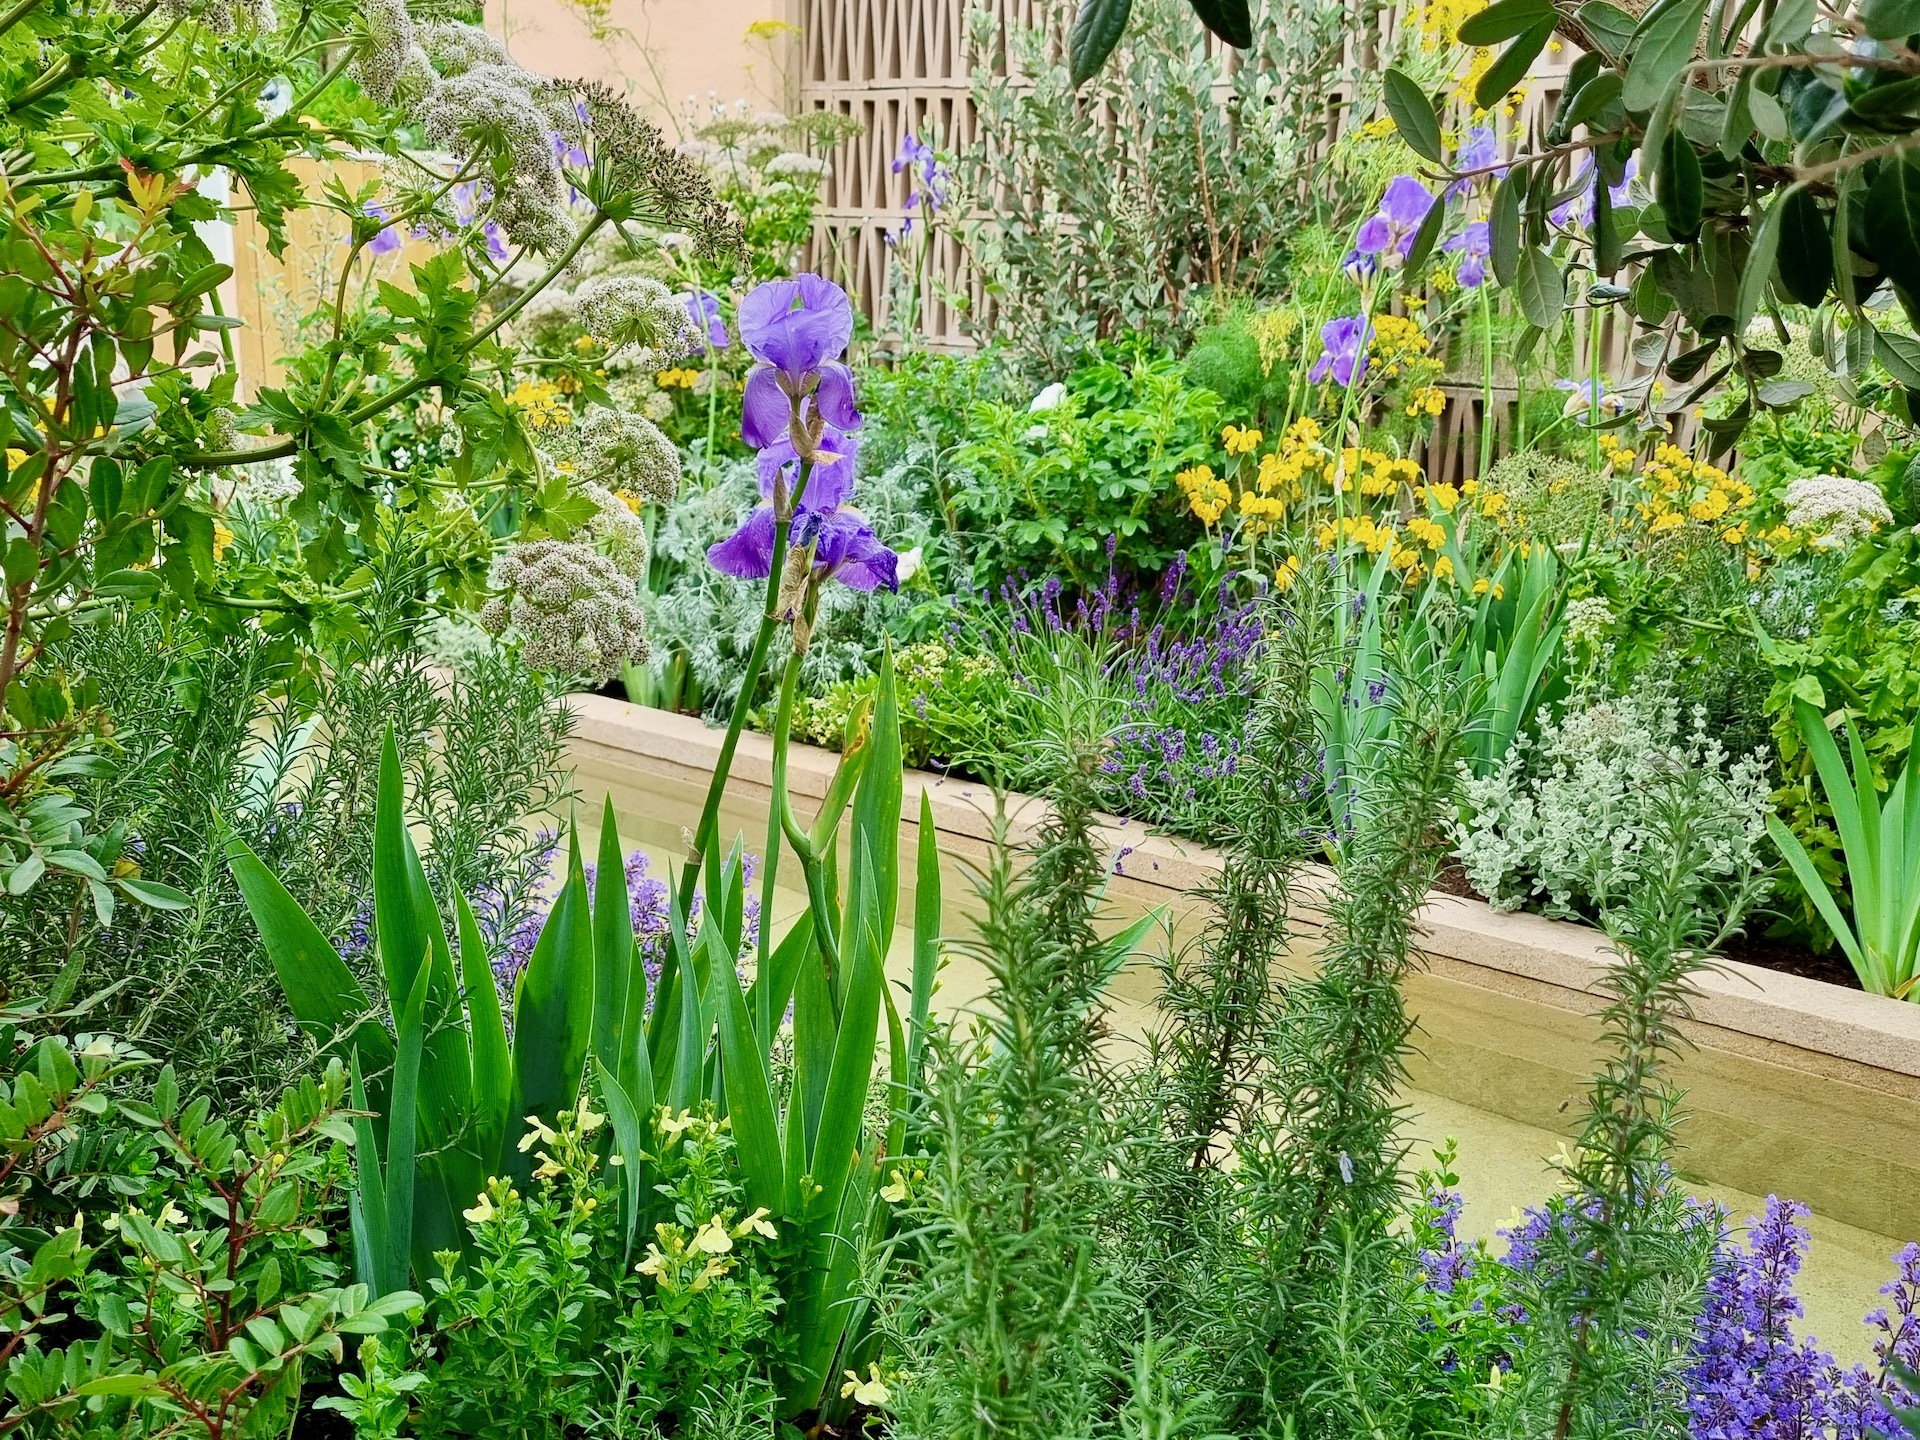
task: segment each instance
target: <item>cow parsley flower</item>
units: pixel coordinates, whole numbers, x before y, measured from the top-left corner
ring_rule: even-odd
[[[645,501],[665,504],[675,497],[681,476],[680,456],[672,443],[653,423],[639,416],[599,406],[591,407],[579,426],[582,474],[587,480],[611,490],[630,492]]]
[[[453,76],[481,66],[506,66],[511,63],[504,43],[480,27],[462,21],[431,22],[418,28],[418,40],[424,51],[442,74]]]
[[[1786,522],[1792,529],[1816,532],[1813,543],[1820,548],[1844,549],[1894,518],[1879,488],[1868,481],[1843,476],[1827,475],[1791,481],[1785,490]]]
[[[652,352],[659,358],[675,358],[688,352],[698,337],[684,301],[656,279],[628,274],[597,276],[574,293],[576,318],[590,336],[615,350],[636,346]]]
[[[529,668],[605,681],[624,664],[643,664],[651,653],[633,580],[611,559],[582,541],[543,540],[512,545],[495,563],[491,579],[499,594],[480,611],[481,625],[497,635],[511,628],[522,640],[522,659]]]
[[[414,26],[405,0],[368,0],[361,11],[367,37],[354,63],[354,78],[373,99],[382,104],[391,104],[415,47]]]
[[[576,530],[577,536],[590,542],[611,560],[620,571],[637,582],[645,579],[649,550],[645,526],[637,514],[615,492],[590,480],[575,484],[575,491],[595,506],[595,514]]]

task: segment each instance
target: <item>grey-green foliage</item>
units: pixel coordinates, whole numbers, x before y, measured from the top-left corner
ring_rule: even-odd
[[[1252,7],[1254,45],[1229,68],[1224,50],[1211,53],[1184,0],[1135,0],[1128,32],[1104,71],[1075,92],[1058,37],[1065,29],[1067,4],[1035,6],[1037,28],[1001,33],[993,6],[971,10],[972,95],[980,118],[980,140],[962,159],[961,185],[978,218],[969,236],[995,300],[995,332],[1051,378],[1063,373],[1099,339],[1136,330],[1164,342],[1183,341],[1206,314],[1196,292],[1209,286],[1257,298],[1275,293],[1285,274],[1288,238],[1303,228],[1320,202],[1303,179],[1325,137],[1327,98],[1342,82],[1343,36],[1367,20],[1328,0],[1267,0]]]
[[[759,623],[763,583],[722,576],[706,561],[707,548],[732,533],[761,499],[753,460],[727,461],[687,488],[656,528],[647,610],[656,653],[649,668],[662,683],[677,665],[690,670],[699,709],[721,720],[731,713]],[[879,646],[914,602],[907,596],[884,591],[861,593],[837,584],[825,588],[802,670],[802,683],[816,695],[837,682],[872,675]],[[934,508],[928,496],[926,442],[913,442],[882,470],[859,477],[854,503],[881,540],[904,556],[918,549],[923,557],[936,545]]]
[[[511,923],[525,898],[535,840],[526,818],[552,810],[567,791],[562,760],[570,719],[542,684],[496,652],[442,674],[396,635],[338,648],[318,675],[288,662],[286,649],[254,629],[213,640],[183,635],[149,613],[80,630],[63,658],[95,684],[114,725],[113,771],[83,787],[82,798],[105,825],[124,821],[134,839],[127,849],[144,877],[174,885],[193,899],[183,912],[121,906],[110,928],[72,923],[71,892],[50,884],[0,909],[0,979],[12,993],[85,994],[122,984],[99,1009],[100,1023],[171,1060],[188,1083],[235,1103],[255,1104],[277,1093],[301,1054],[274,976],[224,866],[223,835],[228,826],[268,860],[330,934],[350,940],[366,900],[380,735],[389,721],[401,737],[410,779],[438,842],[428,862],[437,884],[460,888],[489,919]]]
[[[1729,881],[1712,864],[1711,788],[1718,780],[1695,769],[1656,770],[1648,822],[1655,832],[1648,864],[1623,906],[1607,912],[1606,927],[1618,959],[1599,981],[1604,1062],[1591,1082],[1577,1148],[1564,1169],[1566,1188],[1548,1207],[1552,1218],[1521,1297],[1529,1315],[1530,1344],[1517,1365],[1502,1419],[1511,1436],[1609,1437],[1625,1433],[1684,1436],[1684,1371],[1691,1359],[1692,1328],[1718,1239],[1718,1220],[1690,1205],[1672,1177],[1683,1094],[1670,1071],[1681,1048],[1694,976],[1737,929],[1765,889],[1758,867],[1750,865]]]

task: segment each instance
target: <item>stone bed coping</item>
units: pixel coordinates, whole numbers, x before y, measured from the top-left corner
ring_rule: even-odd
[[[1907,1078],[1892,1088],[1911,1093],[1920,1077],[1920,1006],[1734,961],[1722,961],[1697,977],[1689,1030],[1699,1040],[1742,1051],[1757,1040],[1775,1061],[1783,1058],[1775,1046],[1805,1053],[1806,1068],[1825,1072],[1822,1056]],[[1433,892],[1420,913],[1423,949],[1457,978],[1582,1012],[1597,1008],[1592,986],[1615,959],[1604,937],[1589,927],[1525,913],[1499,913],[1480,900]],[[698,719],[596,695],[572,695],[575,742],[711,774],[723,735]],[[1138,822],[1104,816],[1102,832],[1116,856],[1116,875],[1166,894],[1148,904],[1170,902],[1219,874],[1223,857],[1207,846],[1152,832]],[[982,783],[910,769],[905,772],[903,827],[917,828],[921,794],[928,795],[938,830],[985,845],[991,839],[991,789]],[[839,757],[823,749],[795,743],[789,754],[789,784],[796,797],[821,798]],[[742,734],[732,776],[763,789],[771,786],[771,740],[750,730]],[[1007,795],[1010,839],[1031,835],[1044,804],[1032,796]],[[1303,876],[1309,906],[1333,884],[1327,867],[1312,864]]]

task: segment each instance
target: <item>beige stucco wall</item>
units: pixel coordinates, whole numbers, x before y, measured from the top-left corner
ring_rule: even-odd
[[[755,110],[784,108],[791,102],[785,79],[794,38],[795,0],[597,0],[607,8],[589,20],[593,5],[569,4],[559,0],[487,0],[488,29],[506,38],[515,61],[530,69],[555,76],[597,78],[624,90],[638,107],[678,138],[690,98],[703,119],[713,99],[727,105],[745,98]]]

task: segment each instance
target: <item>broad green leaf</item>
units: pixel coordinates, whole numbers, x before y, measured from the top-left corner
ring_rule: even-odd
[[[1565,290],[1564,277],[1559,267],[1545,249],[1530,246],[1521,250],[1517,283],[1517,290],[1522,311],[1531,323],[1543,330],[1550,329],[1558,320],[1565,307]]]
[[[1130,15],[1132,0],[1083,0],[1069,34],[1069,72],[1072,85],[1077,88],[1099,71],[1124,32]]]
[[[1623,81],[1618,71],[1606,70],[1586,83],[1574,97],[1569,106],[1567,120],[1569,128],[1588,122],[1620,98]]]
[[[650,1081],[648,1099],[644,1102],[637,1101],[626,1089],[608,1066],[596,1060],[596,1075],[613,1132],[615,1152],[620,1158],[624,1184],[623,1209],[622,1215],[625,1240],[624,1258],[631,1259],[640,1212],[648,1139],[647,1125],[652,1111]]]
[[[174,887],[160,883],[134,878],[123,878],[114,882],[135,900],[152,908],[173,911],[189,909],[193,903],[190,897]]]
[[[431,970],[424,959],[416,967],[413,988],[396,1014],[396,1059],[388,1119],[388,1144],[385,1167],[388,1251],[382,1291],[404,1287],[409,1276],[415,1227],[416,1147],[419,1131],[419,1091]],[[431,1252],[423,1260],[431,1265]]]
[[[731,1120],[737,1155],[750,1204],[777,1214],[783,1211],[786,1191],[780,1134],[765,1057],[736,977],[718,971],[711,978],[721,1000],[720,1033],[727,1114]]]
[[[371,1014],[371,1001],[333,947],[278,880],[240,839],[233,837],[227,844],[228,864],[274,968],[295,1019],[316,1046],[324,1050],[341,1041],[349,1058],[359,1055],[369,1073],[385,1074],[392,1066],[393,1044],[384,1027]]]
[[[513,1081],[513,1065],[499,993],[486,949],[466,897],[455,892],[462,984],[465,991],[471,1040],[473,1126],[475,1130],[475,1150],[492,1164],[505,1140],[509,1128]]]
[[[1475,90],[1475,101],[1483,109],[1491,109],[1507,96],[1526,76],[1554,34],[1555,20],[1549,17],[1521,33],[1492,63],[1480,78]]]
[[[518,1175],[523,1181],[532,1174],[532,1155],[518,1151],[519,1127],[527,1115],[538,1115],[548,1124],[577,1101],[591,1036],[593,996],[593,944],[587,890],[576,832],[570,834],[568,874],[519,981],[515,1000],[514,1053],[515,1089],[502,1150],[502,1173]]]
[[[1866,238],[1875,256],[1892,281],[1910,292],[1920,292],[1920,156],[1909,149],[1897,158],[1884,161],[1867,194],[1865,217]]]
[[[1811,308],[1824,302],[1833,278],[1833,245],[1824,214],[1815,198],[1803,185],[1790,187],[1779,203],[1779,222],[1776,249],[1778,277],[1783,290],[1794,302]]]
[[[1493,4],[1470,16],[1460,24],[1456,34],[1460,44],[1477,47],[1493,46],[1555,19],[1557,14],[1549,0],[1498,0]]]
[[[1517,283],[1519,271],[1521,207],[1526,191],[1525,170],[1515,166],[1496,186],[1489,219],[1490,257],[1496,280],[1504,287],[1511,288]]]
[[[1576,11],[1576,20],[1610,60],[1617,63],[1625,53],[1637,26],[1637,19],[1633,14],[1604,0],[1590,0]]]
[[[842,937],[842,958],[846,968],[838,1029],[817,1136],[810,1155],[809,1172],[821,1190],[817,1203],[808,1203],[808,1213],[814,1217],[831,1216],[837,1209],[862,1127],[866,1094],[872,1078],[884,976],[885,931],[880,922],[884,907],[872,887],[877,867],[856,853],[845,928]]]
[[[921,796],[917,853],[912,982],[909,1003],[909,1082],[918,1086],[928,1037],[932,998],[940,966],[940,936],[943,920],[941,878],[936,830],[929,794],[923,789]]]
[[[1245,49],[1252,45],[1252,23],[1248,0],[1188,0],[1193,12],[1213,34],[1235,48]]]
[[[1678,128],[1667,131],[1655,183],[1655,190],[1667,231],[1676,242],[1689,242],[1698,236],[1703,214],[1704,184],[1700,162],[1692,143]]]
[[[1438,239],[1446,214],[1447,206],[1443,203],[1436,203],[1430,206],[1407,251],[1403,267],[1404,283],[1411,283],[1423,271]]]
[[[1873,342],[1873,353],[1885,369],[1902,385],[1911,390],[1920,391],[1920,341],[1911,336],[1883,331],[1876,331]]]
[[[413,990],[414,968],[423,964],[429,952],[429,933],[437,924],[430,902],[423,915],[414,884],[415,872],[420,871],[420,888],[425,889],[424,875],[404,815],[404,782],[392,725],[388,725],[382,749],[377,792],[374,849],[375,940],[387,981],[391,1006],[397,1011]]]
[[[1868,34],[1878,40],[1903,40],[1920,31],[1920,0],[1861,0],[1857,13]]]
[[[1758,311],[1775,272],[1775,263],[1780,244],[1782,217],[1794,194],[1801,189],[1795,185],[1773,199],[1755,230],[1746,266],[1742,274],[1734,316],[1734,334],[1744,335],[1751,320]]]
[[[1444,164],[1447,157],[1438,119],[1432,103],[1418,84],[1398,69],[1389,67],[1384,76],[1386,106],[1401,136],[1418,155],[1436,164]]]
[[[1707,12],[1708,0],[1662,0],[1644,16],[1638,27],[1623,86],[1622,101],[1630,111],[1647,111],[1662,97],[1691,60]]]
[[[872,921],[882,937],[891,938],[898,896],[899,842],[903,785],[899,722],[893,661],[890,648],[882,654],[872,728],[871,756],[856,792],[853,808],[853,843],[849,890],[860,885],[863,864],[871,866],[871,895],[877,907]],[[842,949],[849,942],[842,935]]]
[[[638,1027],[644,1015],[644,977],[640,986],[641,1010],[629,1015],[632,971],[639,968],[633,933],[631,902],[611,794],[604,803],[593,898],[594,975],[595,981],[592,1053],[619,1073],[629,1023]]]

